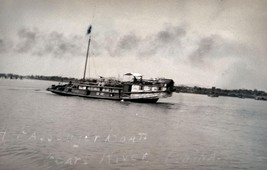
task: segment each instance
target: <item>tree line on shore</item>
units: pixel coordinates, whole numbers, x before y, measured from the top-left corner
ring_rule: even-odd
[[[243,98],[252,98],[258,100],[267,100],[267,93],[264,91],[259,90],[255,89],[254,90],[246,89],[223,89],[214,87],[210,88],[194,86],[194,87],[179,85],[180,86],[175,86],[175,91],[179,93],[189,93],[207,95],[212,97],[225,96]],[[28,75],[24,76],[16,74],[8,73],[0,73],[0,78],[5,79],[31,79],[42,80],[55,81],[62,82],[77,81],[82,79],[73,78],[71,77],[53,76],[33,75]]]
[[[69,77],[55,76],[51,76],[35,75],[28,75],[24,76],[16,74],[8,73],[9,74],[1,73],[0,74],[0,78],[5,79],[28,79],[45,80],[51,81],[66,82],[76,80],[80,80],[78,79]]]
[[[211,97],[227,96],[231,97],[246,98],[252,98],[258,100],[267,100],[267,94],[265,91],[254,89],[255,90],[247,89],[223,89],[214,87],[210,88],[200,87],[196,86],[192,87],[188,86],[175,86],[176,92],[183,93],[189,93],[198,94],[207,95]]]

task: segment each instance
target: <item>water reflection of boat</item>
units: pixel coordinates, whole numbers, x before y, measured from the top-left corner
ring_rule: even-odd
[[[106,78],[102,77],[95,79],[85,79],[86,70],[89,51],[91,38],[89,34],[89,38],[87,52],[83,79],[79,81],[70,82],[65,84],[53,85],[47,89],[47,90],[60,95],[71,96],[77,96],[89,98],[101,99],[120,100],[149,103],[153,103],[157,102],[159,98],[171,97],[172,93],[174,90],[174,81],[171,79],[160,78],[158,79],[143,79],[143,76],[141,74],[133,73],[127,73],[123,75],[128,79],[121,80],[113,78]],[[90,34],[92,27],[90,26],[87,33]]]

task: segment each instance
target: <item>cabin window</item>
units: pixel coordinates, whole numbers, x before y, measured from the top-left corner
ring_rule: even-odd
[[[152,91],[157,91],[158,89],[158,87],[152,87]]]
[[[101,89],[97,88],[93,88],[94,91],[99,91]]]
[[[118,90],[112,90],[112,92],[117,93],[120,91]]]
[[[151,87],[149,86],[144,86],[144,90],[147,91],[151,91]]]
[[[86,90],[86,87],[82,86],[79,86],[78,89],[81,90]]]
[[[105,89],[105,88],[101,91],[105,92],[109,92],[109,89]]]

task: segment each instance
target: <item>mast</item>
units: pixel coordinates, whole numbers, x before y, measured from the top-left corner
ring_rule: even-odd
[[[85,81],[86,72],[88,59],[90,46],[91,38],[91,34],[92,26],[90,25],[87,31],[87,36],[89,33],[89,37],[87,50],[85,64],[84,73],[83,77],[83,81]]]

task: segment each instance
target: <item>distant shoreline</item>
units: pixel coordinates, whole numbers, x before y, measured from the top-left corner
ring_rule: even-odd
[[[195,87],[180,85],[179,86],[175,86],[175,92],[180,93],[187,93],[196,94],[207,95],[211,97],[215,97],[224,96],[242,98],[247,98],[259,100],[267,100],[267,94],[265,91],[254,89],[255,90],[245,89],[223,89],[215,87],[210,88],[194,86]],[[30,75],[24,76],[16,74],[8,73],[0,73],[0,79],[28,79],[41,80],[54,81],[61,82],[78,81],[83,79],[72,78],[72,77],[52,76],[34,75]]]
[[[200,87],[196,86],[192,87],[188,86],[175,86],[176,88],[176,92],[181,93],[189,93],[196,94],[207,95],[211,97],[215,97],[224,96],[242,98],[247,98],[259,100],[267,100],[267,94],[265,91],[261,91],[256,89],[252,90],[248,89],[223,89],[214,87],[210,88]]]

